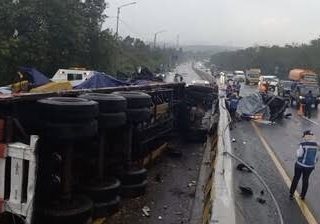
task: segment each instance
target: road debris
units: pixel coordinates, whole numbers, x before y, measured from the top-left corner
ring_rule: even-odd
[[[258,203],[263,204],[267,203],[266,202],[266,200],[260,197],[257,197],[256,199]]]
[[[191,181],[188,185],[188,187],[191,187],[196,186],[196,181]]]
[[[246,141],[243,141],[244,146],[246,143]]]
[[[159,216],[158,219],[161,220],[162,220],[162,216]]]
[[[147,206],[145,206],[142,208],[143,216],[147,217],[151,217],[150,216],[151,209]]]
[[[232,138],[232,142],[236,142],[236,139],[234,138]]]
[[[253,194],[253,190],[249,187],[243,186],[239,186],[239,188],[242,194],[248,196],[252,196]]]
[[[241,163],[237,165],[237,170],[242,171],[244,171],[249,173],[253,172],[249,169],[249,167],[242,163]],[[250,166],[251,170],[252,169],[254,168]]]

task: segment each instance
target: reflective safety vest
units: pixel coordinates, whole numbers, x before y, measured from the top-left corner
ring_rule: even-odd
[[[316,163],[318,147],[318,144],[315,142],[304,142],[300,144],[302,146],[303,152],[302,156],[300,157],[298,157],[297,163],[302,166],[305,167],[314,167]]]

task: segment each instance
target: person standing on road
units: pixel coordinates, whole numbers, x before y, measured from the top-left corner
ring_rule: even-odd
[[[303,201],[305,197],[308,189],[308,184],[310,175],[314,169],[315,165],[318,160],[318,152],[319,148],[317,143],[314,138],[314,134],[309,130],[308,131],[304,131],[303,136],[304,141],[300,143],[300,147],[297,151],[297,160],[295,164],[294,175],[290,189],[290,199],[292,200],[295,191],[302,174],[302,190],[300,196],[300,197]]]
[[[311,107],[314,102],[314,98],[311,90],[309,90],[309,91],[305,96],[305,116],[309,118],[310,120],[311,116]]]

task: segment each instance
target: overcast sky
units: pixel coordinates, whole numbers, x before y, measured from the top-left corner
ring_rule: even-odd
[[[257,44],[264,45],[281,45],[294,42],[307,42],[320,35],[320,0],[135,0],[138,4],[122,8],[120,18],[119,33],[123,36],[129,35],[143,39],[145,41],[153,40],[154,33],[161,30],[166,30],[166,32],[159,35],[159,41],[175,43],[178,35],[180,35],[180,44],[195,44],[228,45],[240,47],[245,47]],[[104,25],[115,31],[116,21],[117,7],[132,1],[130,0],[106,0],[110,7],[106,10],[109,17]]]

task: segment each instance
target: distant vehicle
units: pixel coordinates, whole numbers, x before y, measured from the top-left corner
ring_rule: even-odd
[[[245,82],[247,85],[254,84],[258,84],[259,82],[259,78],[261,75],[261,70],[259,69],[248,69],[250,70],[246,70],[246,78]]]
[[[320,93],[319,86],[315,84],[300,84],[294,83],[292,86],[292,90],[290,93],[291,102],[291,106],[293,106],[293,102],[296,102],[296,106],[298,110],[299,109],[301,104],[305,104],[305,95],[311,90],[314,97],[313,104],[315,109],[318,109],[318,105],[320,101]]]
[[[276,76],[261,76],[260,75],[259,80],[258,86],[260,87],[261,84],[266,83],[268,84],[269,88],[269,90],[273,92],[277,89],[278,89],[279,81],[278,77]]]
[[[234,80],[237,81],[244,82],[245,80],[245,73],[242,71],[234,71],[233,75],[234,73]]]
[[[292,69],[289,73],[289,78],[290,80],[302,83],[311,84],[316,84],[318,81],[318,75],[314,72],[310,70],[304,69]]]
[[[55,74],[51,80],[55,82],[64,81],[70,81],[70,82],[73,87],[78,85],[83,82],[89,78],[94,75],[94,71],[86,70],[82,68],[73,68],[69,69],[59,69]]]
[[[193,80],[191,84],[191,85],[196,86],[201,86],[210,87],[210,85],[209,81],[203,80]]]
[[[290,96],[291,89],[293,82],[294,81],[286,80],[281,80],[279,83],[278,91],[278,95],[281,96],[285,98],[289,98]]]
[[[226,76],[226,81],[228,82],[229,81],[233,81],[234,79],[234,75],[231,73],[227,73]]]

